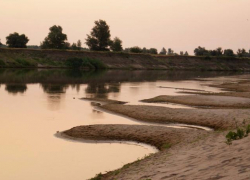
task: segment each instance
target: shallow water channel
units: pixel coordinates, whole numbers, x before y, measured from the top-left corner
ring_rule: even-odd
[[[154,148],[138,144],[122,143],[118,142],[108,143],[76,142],[55,137],[54,134],[58,131],[62,131],[79,125],[102,124],[143,124],[143,123],[112,114],[99,111],[92,106],[91,102],[81,100],[78,98],[87,97],[93,97],[108,98],[122,101],[126,101],[130,104],[144,104],[137,101],[142,99],[154,97],[158,95],[176,95],[179,89],[169,88],[159,88],[159,86],[181,88],[186,88],[217,92],[221,90],[203,85],[208,82],[193,80],[197,78],[222,76],[235,75],[231,73],[197,72],[135,71],[79,72],[60,70],[0,70],[0,141],[1,148],[0,151],[0,179],[7,180],[52,180],[56,179],[65,180],[71,179],[78,180],[88,179],[99,173],[116,169],[128,163],[132,162],[149,154],[155,152]],[[174,108],[186,108],[188,107],[170,104],[163,105]]]

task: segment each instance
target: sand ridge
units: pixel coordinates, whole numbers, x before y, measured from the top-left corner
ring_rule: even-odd
[[[210,96],[204,95],[189,95],[175,96],[161,95],[163,96],[158,96],[150,99],[146,99],[142,100],[142,102],[155,103],[173,103],[186,105],[199,107],[214,108],[239,108],[237,109],[246,108],[250,108],[250,98],[236,97],[221,96],[217,95],[218,96],[208,95]]]
[[[183,141],[188,142],[194,141],[198,136],[203,136],[209,132],[203,130],[193,129],[178,129],[174,128],[157,126],[139,125],[90,125],[88,126],[79,126],[65,131],[62,133],[67,135],[67,136],[89,140],[109,140],[130,141],[134,141],[143,143],[148,144],[154,146],[160,150],[167,148],[164,146],[171,146],[179,143]]]
[[[239,126],[243,125],[244,120],[248,120],[250,116],[250,110],[244,109],[237,110],[235,109],[177,109],[179,108],[173,109],[165,107],[155,106],[131,105],[106,104],[108,105],[101,106],[101,108],[120,114],[136,119],[140,121],[148,122],[167,123],[180,123],[184,124],[204,126],[216,129],[234,129],[236,126],[236,122]]]

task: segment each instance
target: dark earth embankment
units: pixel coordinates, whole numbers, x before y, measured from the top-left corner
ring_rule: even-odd
[[[206,57],[184,56],[165,56],[159,55],[137,54],[122,53],[104,52],[73,51],[67,50],[43,50],[21,49],[16,49],[0,48],[0,67],[27,67],[52,68],[59,67],[61,68],[66,67],[65,62],[67,59],[75,57],[82,58],[87,58],[96,59],[104,63],[108,69],[153,69],[176,70],[205,70],[228,71],[250,71],[250,59],[246,58],[222,57]]]

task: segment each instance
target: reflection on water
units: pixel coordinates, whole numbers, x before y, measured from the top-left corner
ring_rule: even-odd
[[[178,72],[156,71],[118,71],[88,72],[61,70],[12,70],[0,69],[0,98],[2,103],[0,103],[0,143],[1,147],[0,160],[0,179],[9,180],[19,180],[36,179],[40,180],[49,179],[57,179],[64,180],[68,179],[81,180],[89,178],[100,172],[104,172],[118,168],[127,163],[134,161],[138,158],[155,151],[147,147],[116,143],[93,144],[89,143],[80,143],[59,139],[53,136],[56,132],[68,129],[79,125],[102,124],[141,124],[141,122],[96,110],[90,102],[79,100],[79,98],[86,97],[97,97],[108,98],[123,101],[127,101],[131,104],[140,104],[139,100],[164,94],[169,95],[176,95],[177,89],[168,89],[160,88],[158,86],[199,89],[209,91],[219,91],[218,89],[205,86],[199,81],[193,81],[194,78],[211,77],[233,75],[233,73],[202,72]],[[175,108],[181,106],[171,105]]]
[[[87,95],[88,98],[107,98],[109,93],[119,93],[120,89],[120,83],[109,83],[111,84],[105,83],[99,83],[95,82],[93,83],[89,82],[87,87],[85,91]]]
[[[27,89],[27,85],[25,84],[6,84],[5,90],[9,92],[10,93],[16,95],[14,94],[21,93],[21,94],[24,93]]]

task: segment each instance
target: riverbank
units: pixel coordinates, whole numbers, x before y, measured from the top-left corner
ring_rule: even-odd
[[[0,48],[0,67],[3,68],[67,68],[65,62],[67,59],[76,57],[79,58],[84,58],[97,59],[105,65],[107,69],[137,69],[172,70],[181,70],[214,71],[250,71],[250,59],[246,58],[224,57],[208,57],[186,56],[167,56],[159,55],[139,54],[125,53],[103,52],[80,51],[62,50],[42,50],[24,49],[20,49]]]
[[[212,84],[209,85],[225,89],[232,92],[214,93],[213,96],[207,95],[195,95],[204,98],[213,98],[212,105],[220,107],[220,109],[182,109],[173,109],[164,107],[154,106],[131,105],[117,104],[113,101],[103,100],[104,104],[101,108],[142,121],[147,122],[155,122],[164,124],[169,123],[181,123],[211,127],[217,131],[205,131],[190,129],[175,129],[174,135],[170,135],[169,128],[148,126],[146,131],[144,126],[138,127],[119,125],[84,126],[76,127],[70,130],[69,136],[87,138],[90,136],[95,139],[105,138],[110,140],[126,140],[144,142],[158,147],[161,151],[142,160],[126,165],[123,168],[98,176],[92,179],[102,179],[106,180],[115,179],[138,179],[142,180],[147,179],[155,180],[162,179],[227,179],[238,179],[243,180],[250,178],[249,172],[250,168],[249,162],[250,158],[248,151],[250,147],[249,141],[250,137],[235,141],[230,146],[225,143],[226,139],[227,130],[234,130],[238,126],[243,126],[249,123],[249,108],[242,104],[242,98],[238,98],[237,94],[249,92],[250,82],[247,80],[248,76],[244,78],[237,78],[227,82]],[[163,142],[171,144],[171,148],[161,149]],[[221,106],[221,101],[217,101],[216,97],[223,99],[226,106]],[[186,99],[195,99],[194,95],[186,95]],[[244,100],[248,101],[249,96],[245,95]],[[229,93],[236,93],[232,98]],[[199,94],[205,92],[196,91],[195,93]],[[184,132],[185,137],[180,136]],[[241,92],[233,92],[240,90]],[[232,108],[236,106],[238,109]]]

